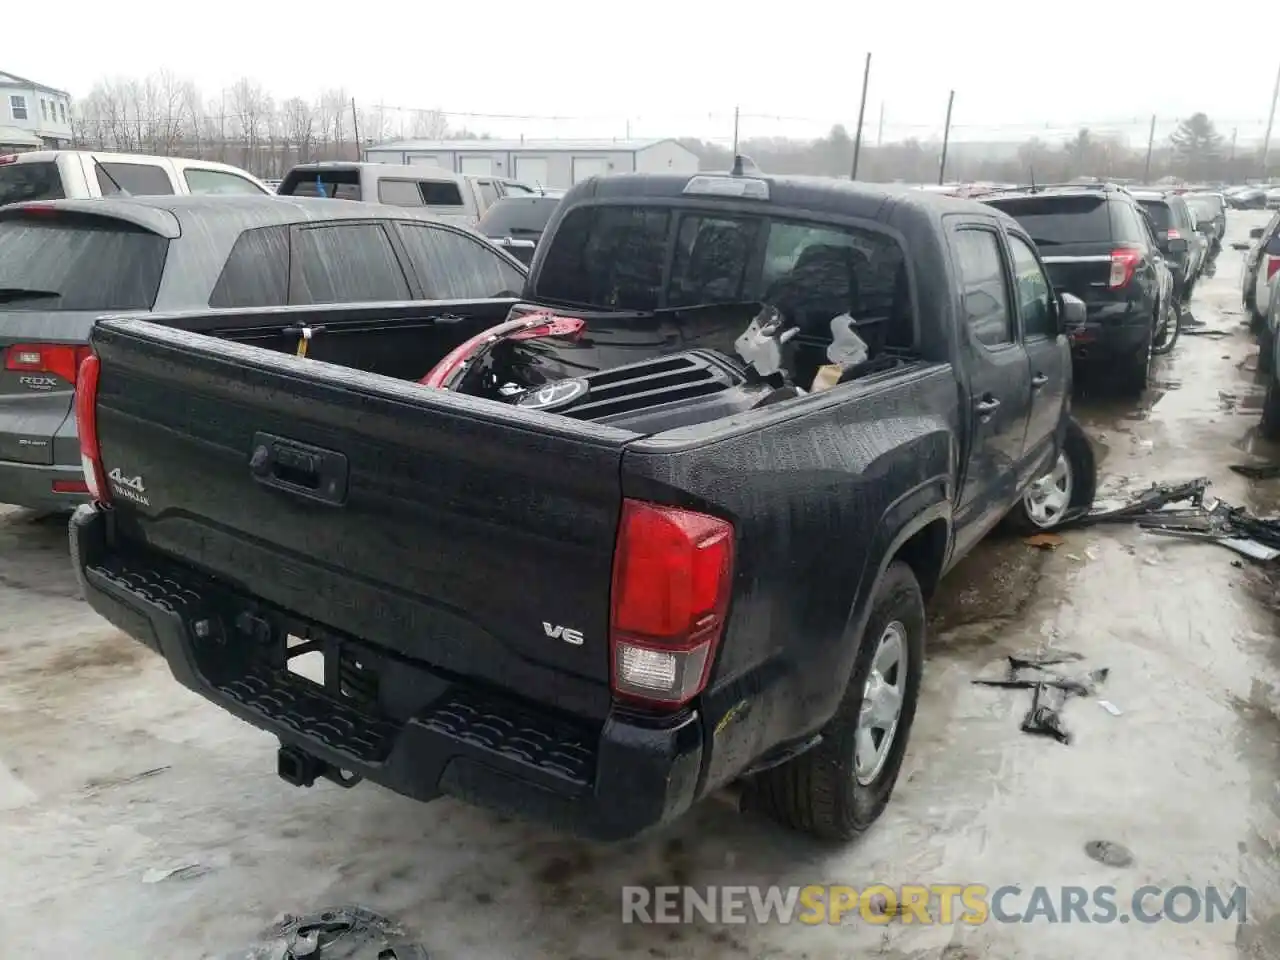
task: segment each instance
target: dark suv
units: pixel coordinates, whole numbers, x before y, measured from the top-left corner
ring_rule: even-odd
[[[1158,242],[1173,275],[1175,291],[1180,304],[1185,305],[1190,302],[1192,291],[1203,267],[1207,255],[1208,240],[1196,230],[1197,218],[1182,195],[1169,191],[1143,190],[1132,192],[1148,215],[1155,229]]]
[[[1036,242],[1055,288],[1084,300],[1087,310],[1086,324],[1071,331],[1074,358],[1077,362],[1104,363],[1116,367],[1123,391],[1138,394],[1147,386],[1151,354],[1169,351],[1177,337],[1179,313],[1171,276],[1150,221],[1132,194],[1112,184],[1063,184],[1020,188],[980,197],[981,201],[997,208],[1018,220]]]

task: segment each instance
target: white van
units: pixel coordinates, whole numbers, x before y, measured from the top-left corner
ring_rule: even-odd
[[[137,196],[204,194],[268,194],[273,192],[260,181],[239,168],[215,162],[172,157],[65,150],[42,150],[0,156],[0,205],[28,200],[82,199],[125,194]]]
[[[322,196],[423,209],[433,216],[471,226],[499,199],[510,196],[537,196],[539,192],[524,184],[501,177],[458,174],[443,168],[425,165],[402,165],[373,162],[354,162],[335,161],[297,164],[286,173],[276,193],[297,196]]]

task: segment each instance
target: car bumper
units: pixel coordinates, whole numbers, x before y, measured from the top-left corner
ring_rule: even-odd
[[[0,502],[47,512],[68,512],[90,499],[84,484],[84,475],[80,466],[29,464],[11,461],[0,461]]]
[[[261,613],[263,605],[197,573],[154,556],[112,551],[108,544],[109,511],[90,504],[77,509],[70,524],[71,556],[86,600],[103,617],[165,658],[176,680],[239,718],[276,735],[282,743],[338,771],[348,771],[414,799],[428,801],[444,794],[509,814],[539,820],[571,834],[604,841],[627,839],[681,816],[696,800],[701,771],[703,734],[701,717],[694,711],[663,722],[640,718],[615,709],[603,724],[573,721],[540,704],[520,701],[442,678],[416,663],[396,661],[395,684],[432,692],[430,699],[402,721],[390,720],[375,708],[363,709],[279,668],[250,664],[253,645],[263,638],[244,626],[246,613]]]
[[[1086,323],[1070,331],[1073,358],[1080,361],[1107,361],[1130,356],[1145,348],[1146,339],[1152,334],[1151,318],[1139,314],[1127,303],[1089,305]]]

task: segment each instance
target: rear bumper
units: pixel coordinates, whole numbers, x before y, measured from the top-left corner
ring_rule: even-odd
[[[623,840],[681,816],[696,800],[701,771],[703,738],[701,718],[693,712],[660,724],[616,712],[600,726],[564,717],[548,707],[450,681],[413,662],[396,660],[391,685],[427,694],[406,720],[393,721],[375,707],[359,707],[261,660],[260,637],[244,619],[246,615],[269,619],[270,612],[252,598],[237,596],[197,572],[156,558],[113,552],[108,545],[109,513],[92,504],[76,510],[70,524],[71,554],[86,600],[97,613],[165,658],[176,680],[229,712],[332,767],[357,774],[401,794],[423,801],[446,795],[506,813],[546,822],[568,833],[600,840]]]
[[[29,464],[11,461],[0,461],[0,502],[47,512],[71,511],[78,505],[90,500],[86,492],[55,492],[55,482],[83,485],[84,475],[80,466]]]
[[[1070,332],[1073,358],[1082,361],[1108,361],[1131,356],[1145,348],[1146,339],[1152,334],[1152,317],[1141,313],[1131,302],[1088,304],[1087,322]]]

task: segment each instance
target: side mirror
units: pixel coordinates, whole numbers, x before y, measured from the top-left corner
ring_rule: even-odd
[[[1170,253],[1182,253],[1187,251],[1188,247],[1188,242],[1186,238],[1179,237],[1167,240],[1167,248]]]
[[[1072,294],[1063,292],[1059,294],[1060,303],[1059,316],[1059,333],[1067,333],[1084,325],[1087,319],[1087,309],[1085,303],[1079,298]]]
[[[1263,236],[1264,228],[1260,227],[1256,227],[1251,229],[1249,234],[1251,239],[1259,239]]]

